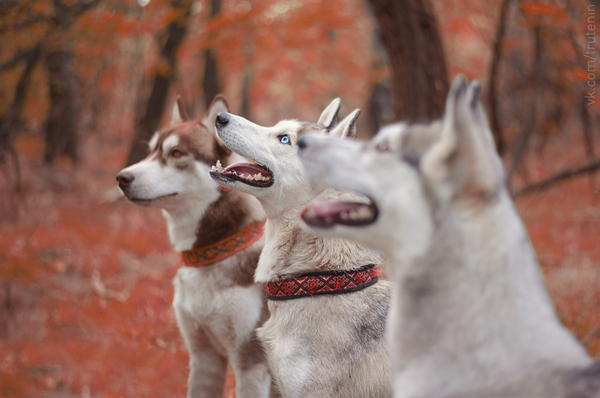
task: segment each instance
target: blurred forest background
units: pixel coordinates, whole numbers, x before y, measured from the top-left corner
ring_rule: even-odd
[[[199,118],[215,93],[224,92],[234,112],[266,126],[284,118],[315,119],[334,97],[342,97],[342,114],[360,107],[359,134],[366,139],[380,126],[395,120],[441,117],[449,80],[459,72],[481,80],[498,149],[504,157],[508,181],[529,232],[561,320],[579,337],[592,356],[600,357],[600,179],[593,173],[600,168],[599,127],[600,106],[595,89],[599,81],[597,43],[600,1],[577,0],[136,0],[3,0],[0,7],[0,397],[148,397],[183,396],[186,390],[187,356],[171,310],[172,281],[179,259],[171,249],[160,211],[128,205],[116,191],[115,175],[122,167],[145,157],[145,140],[169,120],[171,107],[178,93],[186,100],[189,113]]]

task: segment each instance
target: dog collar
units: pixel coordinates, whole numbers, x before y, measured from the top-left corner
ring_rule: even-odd
[[[247,248],[263,236],[266,219],[253,222],[239,232],[213,244],[202,247],[181,252],[181,259],[184,266],[191,267],[199,267],[213,264],[223,260]]]
[[[379,273],[374,264],[370,264],[362,267],[356,270],[348,271],[340,271],[309,273],[295,278],[291,278],[273,282],[266,282],[264,286],[267,298],[271,300],[281,300],[294,299],[308,296],[328,294],[338,294],[351,292],[361,290],[376,283],[378,280]]]

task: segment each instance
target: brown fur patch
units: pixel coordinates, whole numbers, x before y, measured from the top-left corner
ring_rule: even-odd
[[[170,153],[165,153],[164,141],[173,134],[177,135],[179,139],[179,144],[168,150],[177,149],[184,155],[191,154],[194,159],[210,166],[215,164],[217,160],[223,160],[229,153],[212,133],[199,121],[189,121],[175,124],[160,131],[154,148],[150,148],[151,152],[150,157],[157,156],[162,165],[166,165],[167,161],[170,159],[175,162],[176,167],[186,169],[178,159],[170,157]]]
[[[197,248],[215,243],[239,231],[243,228],[250,210],[243,198],[235,191],[222,192],[220,198],[210,205],[200,222],[197,229],[197,238],[192,248]]]
[[[245,256],[240,262],[234,272],[233,278],[236,284],[244,287],[249,286],[254,284],[254,275],[258,262],[259,257],[262,251],[262,244],[260,248],[249,248],[244,251]]]

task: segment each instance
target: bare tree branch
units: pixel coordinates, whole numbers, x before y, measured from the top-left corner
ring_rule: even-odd
[[[544,180],[525,187],[513,194],[513,197],[517,197],[531,193],[535,191],[538,192],[547,189],[557,183],[583,175],[592,173],[600,169],[600,160],[596,160],[589,163],[585,166],[579,168],[567,170],[559,173]]]
[[[520,167],[523,161],[529,140],[536,126],[537,116],[537,111],[539,107],[539,91],[542,85],[544,73],[542,67],[543,45],[540,26],[534,26],[533,29],[535,41],[535,58],[533,67],[534,81],[532,90],[533,96],[528,121],[516,139],[511,152],[511,157],[512,163],[508,178],[509,186],[515,173]]]
[[[41,22],[47,22],[52,21],[52,17],[45,15],[36,16],[29,19],[17,22],[13,25],[9,26],[4,26],[0,29],[0,33],[4,33],[10,30],[12,31],[24,29]]]
[[[0,72],[4,71],[3,70],[11,68],[16,66],[20,62],[25,59],[29,57],[34,53],[41,43],[42,42],[38,42],[38,43],[34,48],[27,50],[21,52],[17,54],[11,59],[1,64],[0,65]]]
[[[4,161],[4,154],[7,153],[11,155],[13,160],[16,176],[16,191],[20,194],[22,190],[21,183],[20,166],[17,152],[14,146],[14,136],[13,132],[20,113],[25,103],[26,94],[31,81],[31,75],[42,53],[42,43],[40,42],[32,51],[28,56],[28,61],[22,72],[16,87],[14,99],[0,123],[0,161]]]

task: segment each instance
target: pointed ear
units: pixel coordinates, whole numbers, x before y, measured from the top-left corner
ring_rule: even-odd
[[[490,130],[480,98],[481,86],[476,80],[469,85],[464,75],[460,75],[455,78],[447,98],[445,114],[442,123],[442,129],[439,140],[433,144],[423,157],[421,164],[424,176],[441,199],[450,200],[456,197],[480,198],[488,200],[494,197],[499,191],[503,183],[503,175],[502,162],[496,152]]]
[[[213,100],[211,104],[208,108],[205,116],[202,121],[202,122],[211,132],[216,133],[215,125],[217,114],[220,112],[230,112],[228,103],[224,96],[219,93]]]
[[[325,109],[321,114],[317,122],[319,124],[324,125],[328,131],[337,124],[338,118],[338,113],[340,109],[341,105],[341,98],[335,98]]]
[[[339,137],[340,138],[355,138],[357,134],[356,123],[357,119],[360,114],[360,109],[356,109],[345,118],[336,126],[329,132],[330,135]]]
[[[189,121],[190,119],[185,109],[184,103],[182,98],[179,94],[173,107],[172,112],[171,125],[172,125],[186,121]]]

